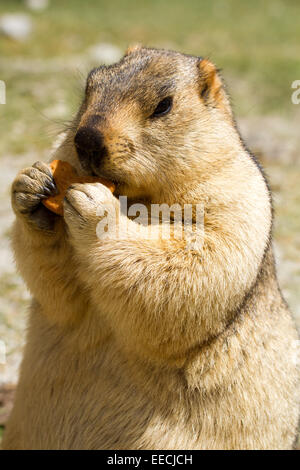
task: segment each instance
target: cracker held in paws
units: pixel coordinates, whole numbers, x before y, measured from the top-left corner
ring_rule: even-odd
[[[115,185],[111,182],[105,179],[97,177],[91,176],[79,176],[74,168],[67,162],[60,160],[53,160],[50,165],[53,175],[54,180],[58,191],[58,194],[43,200],[42,203],[51,211],[59,215],[63,216],[63,200],[65,196],[67,190],[72,184],[77,183],[95,183],[97,182],[107,186],[113,193],[115,189]]]

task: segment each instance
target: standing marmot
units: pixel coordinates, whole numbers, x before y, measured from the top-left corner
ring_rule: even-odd
[[[5,449],[290,449],[295,438],[298,414],[296,355],[297,334],[289,312],[277,285],[271,241],[272,213],[268,187],[259,166],[245,148],[235,127],[229,102],[217,70],[209,61],[170,51],[134,48],[118,64],[96,68],[88,76],[84,101],[67,136],[53,157],[70,162],[82,174],[99,174],[117,184],[115,196],[101,184],[77,184],[70,188],[65,199],[64,217],[53,215],[39,203],[53,188],[52,176],[47,165],[39,162],[19,174],[13,184],[12,201],[16,217],[13,242],[18,267],[33,296],[27,342],[15,404],[4,438]],[[128,222],[129,233],[120,239],[108,230],[102,238],[96,232],[97,210],[108,206],[118,209],[118,195],[127,195],[129,203],[160,204],[202,204],[204,208],[204,241],[198,250],[186,249],[185,240],[146,237],[149,226],[143,224],[137,231],[137,223],[121,214],[117,223]],[[164,222],[152,226],[156,235],[161,232]]]

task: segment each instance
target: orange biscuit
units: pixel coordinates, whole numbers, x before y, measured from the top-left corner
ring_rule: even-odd
[[[54,180],[58,191],[58,194],[43,200],[42,203],[51,211],[59,215],[63,215],[63,200],[65,196],[67,190],[72,184],[77,183],[93,183],[98,182],[106,186],[114,193],[115,185],[111,182],[102,178],[91,176],[79,176],[74,168],[67,162],[59,160],[53,160],[50,165],[53,175]]]

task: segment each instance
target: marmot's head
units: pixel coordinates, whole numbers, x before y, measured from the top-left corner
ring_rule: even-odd
[[[194,179],[205,179],[222,164],[232,145],[232,139],[239,141],[232,122],[231,108],[220,77],[214,65],[207,60],[170,51],[142,48],[135,48],[128,51],[121,61],[109,66],[102,66],[91,71],[87,79],[85,97],[76,121],[75,145],[81,165],[87,172],[105,177],[117,183],[121,192],[130,196],[149,196],[160,195],[166,188],[169,192],[181,186],[183,181],[190,185]]]

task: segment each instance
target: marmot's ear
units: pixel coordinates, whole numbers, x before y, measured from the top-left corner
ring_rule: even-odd
[[[198,62],[199,78],[200,90],[200,95],[204,102],[215,106],[223,104],[224,98],[227,102],[225,93],[223,89],[223,85],[222,81],[214,64],[207,59],[200,58]]]
[[[134,44],[136,45],[131,45],[127,48],[125,52],[125,56],[127,56],[141,49],[143,47],[139,44]]]

